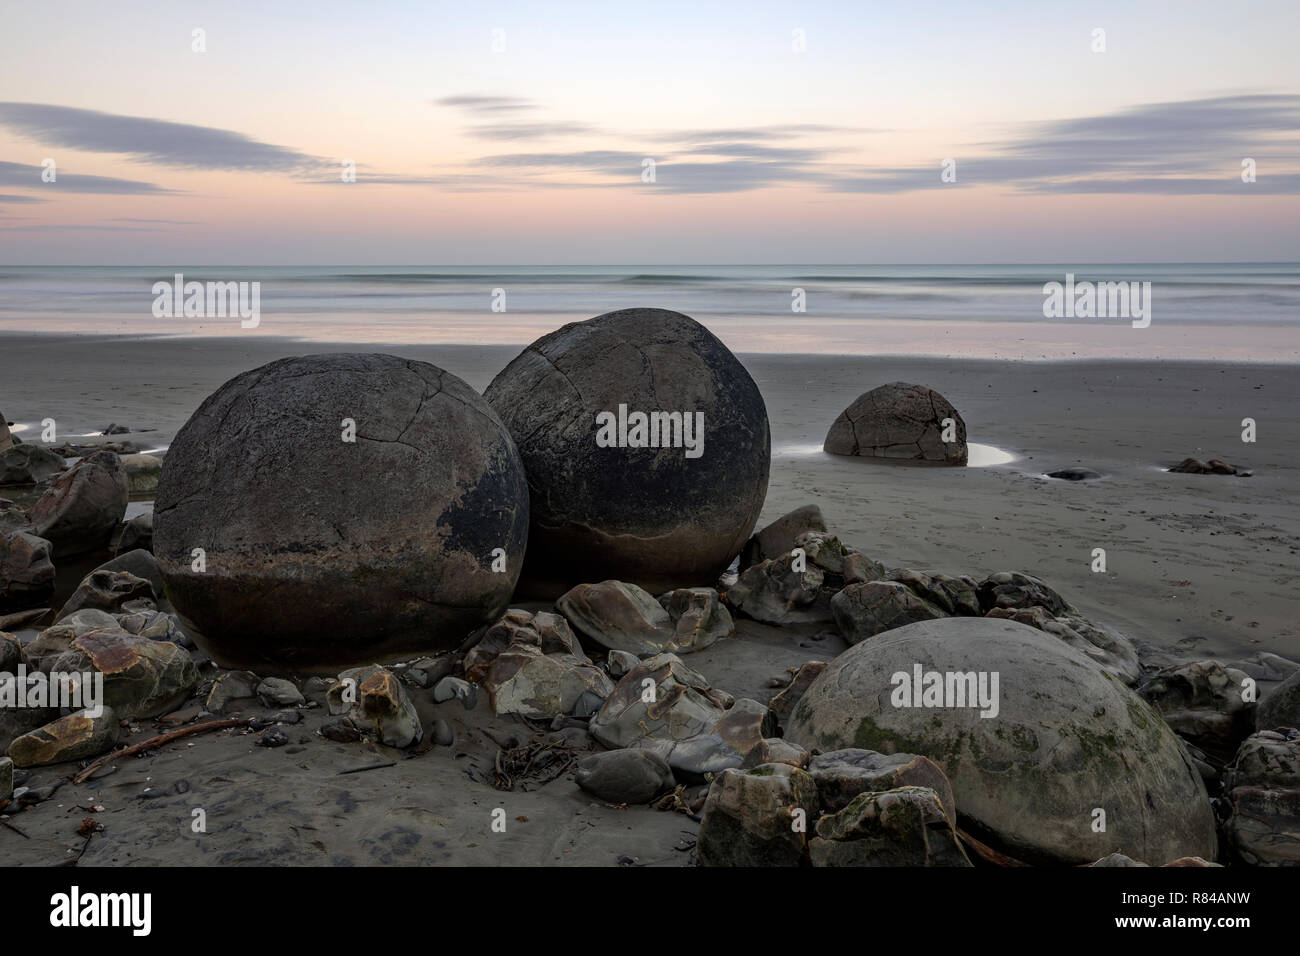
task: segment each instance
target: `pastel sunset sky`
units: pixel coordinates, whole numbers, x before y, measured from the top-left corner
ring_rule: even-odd
[[[27,264],[301,264],[1300,261],[1300,4],[1294,2],[722,3],[140,2],[0,4],[0,262]],[[1256,182],[1241,181],[1244,158],[1256,163]],[[941,181],[944,159],[955,160],[956,182]],[[356,163],[356,182],[342,182],[343,160]],[[655,182],[642,182],[644,160],[655,162]],[[45,160],[54,160],[55,182],[41,181]],[[1104,30],[1105,52],[1093,52],[1097,28]]]

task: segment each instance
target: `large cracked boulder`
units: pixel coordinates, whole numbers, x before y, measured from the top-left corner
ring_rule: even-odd
[[[531,525],[521,593],[554,599],[577,584],[614,578],[659,593],[715,580],[739,552],[752,532],[765,497],[770,463],[770,439],[766,407],[754,381],[733,354],[703,326],[683,314],[659,309],[627,309],[568,325],[533,342],[496,377],[484,394],[518,443],[531,491]]]
[[[959,413],[942,395],[929,387],[899,382],[881,386],[859,396],[833,423],[824,442],[825,452],[841,455],[882,458],[945,465],[961,466],[967,464],[966,426]]]
[[[118,456],[114,452],[102,451],[83,458],[69,470],[54,480],[29,512],[33,533],[51,542],[59,560],[75,555],[106,549],[129,504],[127,476]]]
[[[331,354],[284,359],[239,375],[208,398],[175,437],[165,461],[154,512],[154,547],[169,597],[194,640],[221,665],[321,672],[458,646],[472,629],[495,619],[506,607],[521,567],[527,538],[528,490],[515,445],[493,410],[462,380],[430,364],[381,354]]]
[[[1213,859],[1216,848],[1215,826],[1204,784],[1180,740],[1148,704],[1094,662],[1050,634],[1016,622],[988,618],[949,617],[893,629],[851,647],[828,665],[795,706],[785,737],[811,750],[861,749],[928,756],[948,777],[964,827],[984,842],[1023,862],[1083,864],[1120,850],[1155,866],[1186,855]],[[1093,830],[1096,809],[1105,810],[1106,831]]]

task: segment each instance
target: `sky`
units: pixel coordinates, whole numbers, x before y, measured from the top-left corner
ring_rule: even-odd
[[[578,3],[288,2],[0,2],[0,264],[544,264],[1297,261],[1300,254],[1300,3],[1282,2]],[[1254,182],[1242,181],[1245,160],[1253,160]]]

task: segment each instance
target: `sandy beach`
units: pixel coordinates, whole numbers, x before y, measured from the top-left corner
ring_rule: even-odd
[[[1245,662],[1264,650],[1300,660],[1299,577],[1300,421],[1293,415],[1300,370],[1292,366],[1138,361],[1031,362],[741,353],[767,404],[773,449],[770,484],[760,526],[803,504],[817,503],[840,538],[886,565],[983,575],[1000,570],[1026,570],[1046,580],[1089,616],[1128,633],[1150,660],[1211,658]],[[549,730],[455,702],[436,704],[425,693],[416,696],[424,724],[440,716],[455,731],[456,746],[400,752],[373,743],[337,744],[313,735],[325,718],[323,709],[304,710],[285,751],[257,747],[240,731],[203,735],[121,763],[116,773],[82,785],[67,784],[16,822],[29,839],[3,834],[6,863],[53,864],[80,854],[81,864],[384,864],[685,864],[698,824],[688,814],[603,805],[562,777],[546,787],[502,792],[491,785],[496,750],[548,739]],[[331,351],[379,351],[436,363],[481,390],[519,350],[508,346],[318,345],[299,341],[4,335],[4,414],[24,426],[55,418],[61,441],[98,431],[111,422],[153,431],[124,437],[164,446],[206,396],[235,374],[284,356]],[[1010,455],[1005,463],[961,468],[921,468],[826,455],[819,449],[831,420],[863,391],[894,380],[926,384],[945,395],[965,417],[970,441]],[[836,638],[739,619],[736,636],[691,656],[688,663],[734,696],[768,700],[770,678],[809,660],[829,660],[845,646]],[[1253,471],[1250,478],[1166,473],[1165,468],[1187,457],[1220,458]],[[69,823],[74,806],[104,805],[104,831],[86,843]],[[1077,465],[1103,473],[1099,482],[1046,480],[1044,472]],[[512,839],[495,839],[484,823],[492,808],[506,807]],[[209,832],[199,840],[188,829],[196,805],[209,813]],[[57,783],[59,768],[37,769],[28,785]],[[1258,442],[1242,443],[1241,420],[1258,422]],[[1090,571],[1094,548],[1106,549],[1107,574]],[[341,777],[339,772],[389,760],[396,766]],[[123,742],[136,742],[155,732],[144,722]]]

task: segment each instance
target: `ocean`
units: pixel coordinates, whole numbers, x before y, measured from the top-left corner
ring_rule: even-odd
[[[585,266],[191,266],[136,267],[0,266],[0,332],[197,336],[256,334],[329,342],[523,344],[565,323],[620,308],[651,306],[684,312],[704,322],[737,351],[866,354],[979,355],[1028,358],[1143,357],[1300,361],[1300,263],[1136,264],[945,265]],[[172,282],[179,272],[186,282],[260,282],[260,318],[256,328],[242,328],[238,318],[156,316],[154,283]],[[1124,316],[1045,317],[1044,283],[1065,281],[1069,273],[1077,285],[1090,282],[1150,283],[1150,326],[1138,329]]]

